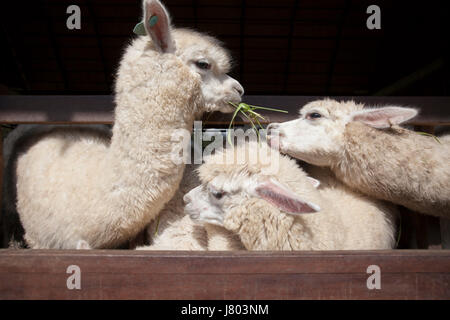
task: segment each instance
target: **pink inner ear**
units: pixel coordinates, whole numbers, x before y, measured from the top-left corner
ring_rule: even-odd
[[[296,194],[285,188],[271,182],[265,182],[259,186],[255,189],[256,193],[263,199],[267,201],[277,207],[282,211],[288,213],[298,214],[305,213],[311,213],[316,212],[320,210],[316,205],[308,203],[300,199]]]
[[[365,111],[354,115],[352,118],[353,121],[359,121],[376,128],[387,128],[393,125],[397,125],[402,123],[416,116],[418,111],[410,108],[392,107],[386,107],[377,109]]]
[[[391,123],[389,122],[389,118],[380,112],[367,112],[369,113],[358,114],[353,117],[353,121],[359,121],[376,128],[387,128],[391,126]]]
[[[169,19],[163,7],[156,1],[151,1],[151,3],[146,6],[146,11],[144,24],[147,31],[151,36],[153,41],[161,48],[162,52],[167,52],[170,47],[170,42],[172,41],[170,35],[170,24]],[[158,18],[157,22],[154,26],[150,27],[149,20],[153,16],[157,16]]]

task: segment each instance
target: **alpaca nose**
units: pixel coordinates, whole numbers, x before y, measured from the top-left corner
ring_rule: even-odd
[[[282,135],[280,131],[279,130],[279,125],[280,127],[279,123],[272,123],[267,126],[267,135],[274,135],[276,131],[280,135]]]
[[[189,193],[188,193],[183,196],[183,200],[186,204],[187,203],[191,202],[191,198]]]
[[[237,91],[240,96],[243,96],[244,92],[244,89],[241,84],[237,82],[233,87],[234,90]]]

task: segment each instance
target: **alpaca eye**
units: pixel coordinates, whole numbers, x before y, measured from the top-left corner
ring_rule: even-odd
[[[322,115],[321,114],[316,112],[311,112],[313,113],[309,113],[306,118],[309,119],[317,119],[322,117]]]
[[[221,199],[223,197],[224,193],[225,192],[221,192],[215,191],[216,192],[212,192],[212,195],[217,199]]]
[[[196,65],[199,69],[205,70],[209,70],[211,66],[208,62],[204,61],[198,61],[197,60]]]
[[[218,200],[222,199],[222,198],[226,193],[227,192],[217,190],[217,189],[211,187],[210,189],[210,193],[214,198]]]

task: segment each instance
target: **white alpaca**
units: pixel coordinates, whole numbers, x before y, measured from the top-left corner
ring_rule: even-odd
[[[136,250],[207,250],[207,245],[206,231],[203,227],[193,222],[184,212],[184,203],[183,199],[184,195],[199,184],[199,180],[196,171],[197,165],[186,165],[185,171],[179,187],[173,197],[164,207],[160,212],[158,216],[146,229],[148,239],[150,239],[150,245],[139,247]]]
[[[0,217],[2,228],[1,232],[3,236],[0,247],[20,248],[26,245],[23,240],[23,229],[16,210],[16,173],[17,157],[30,145],[36,141],[42,136],[48,134],[53,130],[58,130],[64,128],[70,128],[71,132],[83,136],[87,135],[93,138],[108,140],[112,136],[108,125],[44,125],[24,124],[18,126],[7,135],[3,144],[3,158],[4,162],[3,173],[2,204],[2,212]]]
[[[270,124],[269,129],[274,135],[268,139],[270,144],[287,154],[315,165],[330,167],[339,179],[354,189],[376,198],[393,202],[422,213],[450,218],[450,141],[446,136],[437,140],[397,126],[418,114],[415,109],[396,107],[388,107],[373,109],[363,109],[363,105],[350,101],[341,103],[334,100],[326,99],[309,103],[301,109],[299,119],[279,124]]]
[[[147,35],[135,39],[125,52],[118,71],[115,90],[116,96],[115,122],[111,141],[95,136],[60,129],[52,131],[31,144],[17,159],[17,209],[25,231],[25,238],[30,248],[74,248],[78,247],[107,248],[115,247],[132,238],[154,218],[175,193],[183,173],[184,165],[173,163],[172,158],[185,146],[183,141],[171,138],[176,129],[192,130],[193,120],[205,111],[231,111],[228,101],[239,102],[243,91],[242,86],[226,74],[230,67],[230,57],[215,39],[189,30],[172,29],[166,9],[157,0],[144,0],[144,21]]]
[[[180,186],[173,197],[164,207],[157,218],[146,229],[148,239],[150,239],[150,244],[135,248],[138,250],[183,250],[191,251],[216,250],[238,250],[243,248],[239,241],[233,234],[222,228],[211,225],[204,226],[193,221],[189,216],[185,214],[185,204],[183,198],[192,189],[200,184],[196,170],[199,165],[186,165],[185,171]]]
[[[229,250],[238,248],[243,245],[247,250],[294,250],[393,249],[395,242],[395,224],[396,208],[381,201],[373,200],[354,192],[337,181],[331,172],[318,168],[312,168],[312,175],[320,179],[321,183],[305,174],[291,158],[275,154],[279,159],[278,170],[273,170],[268,163],[274,159],[265,146],[250,144],[227,150],[212,156],[200,167],[199,172],[202,184],[189,192],[185,197],[186,210],[194,221],[203,222],[208,232],[209,250]],[[259,154],[258,161],[252,161],[249,155]],[[238,157],[243,154],[247,155],[245,161],[239,162]],[[224,163],[224,157],[232,160]]]

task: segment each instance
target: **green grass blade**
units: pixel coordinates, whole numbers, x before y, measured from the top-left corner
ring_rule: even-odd
[[[264,110],[284,113],[288,113],[288,111],[279,109],[250,105],[246,103],[242,102],[238,104],[230,101],[228,103],[236,109],[233,115],[228,128],[227,140],[230,145],[233,145],[233,141],[231,139],[231,130],[234,125],[235,118],[239,112],[249,121],[251,125],[253,130],[255,130],[257,135],[258,141],[260,140],[260,134],[258,129],[255,123],[259,126],[260,129],[264,129],[259,119],[266,121],[265,117],[254,111],[258,109]]]
[[[264,129],[259,120],[260,119],[255,118],[255,120],[261,129]]]
[[[153,235],[157,236],[158,234],[159,224],[160,220],[160,216],[158,215],[156,223],[155,232],[155,234]]]
[[[229,144],[232,146],[233,144],[231,140],[231,128],[234,122],[234,120],[236,116],[242,108],[240,105],[236,108],[236,109],[230,122],[230,124],[228,130],[227,139]],[[234,107],[234,104],[230,102],[230,105],[231,103]]]
[[[417,131],[416,133],[418,133],[418,134],[427,136],[432,137],[440,144],[441,144],[441,141],[434,135],[429,133]]]
[[[286,113],[288,113],[288,111],[279,109],[270,108],[266,107],[257,106],[249,105],[255,109],[259,109],[271,111]]]
[[[259,132],[252,119],[246,114],[242,111],[240,112],[249,120],[251,125],[252,125],[253,131],[254,129],[257,135],[258,140],[259,142]]]
[[[395,248],[398,248],[400,242],[402,230],[402,218],[400,214],[399,219],[400,217],[399,226],[397,237]]]
[[[256,126],[254,124],[252,119],[246,114],[244,113],[246,112],[241,111],[241,112],[249,121],[254,129],[256,129]]]
[[[266,120],[263,116],[251,110],[248,110],[248,112],[254,115],[254,116],[259,118],[263,120]]]

